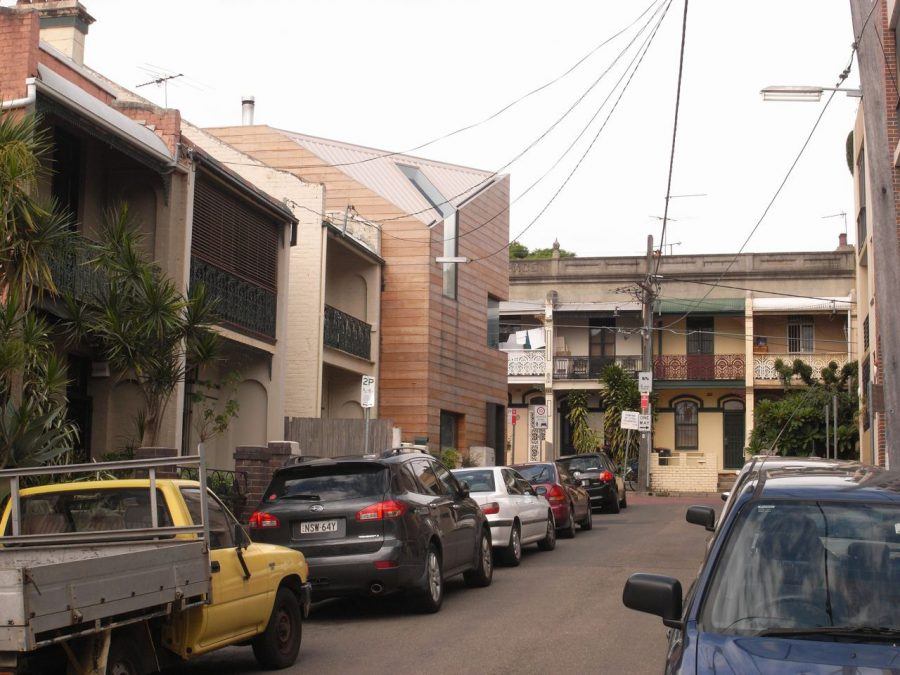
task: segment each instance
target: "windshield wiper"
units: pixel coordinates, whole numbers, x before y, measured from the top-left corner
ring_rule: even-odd
[[[303,500],[320,501],[321,499],[318,494],[298,493],[292,493],[283,495],[278,499],[294,499]]]
[[[823,627],[801,628],[792,629],[788,628],[778,628],[761,631],[755,635],[759,637],[792,637],[815,636],[829,636],[884,640],[900,640],[900,629],[888,627],[862,626],[821,626]]]

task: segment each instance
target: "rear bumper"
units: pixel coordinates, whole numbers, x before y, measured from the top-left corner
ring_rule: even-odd
[[[605,484],[591,486],[586,488],[589,495],[592,508],[597,508],[608,502],[612,499],[613,493],[612,483],[603,483]]]
[[[307,558],[310,571],[309,579],[313,601],[350,595],[382,595],[401,590],[422,587],[424,579],[424,559],[415,559],[405,554],[407,547],[398,542],[393,542],[372,553],[339,556]],[[382,569],[376,568],[376,562],[392,566]]]
[[[565,502],[561,504],[551,504],[551,508],[556,526],[558,528],[567,527],[570,521],[570,510],[568,502]]]
[[[492,543],[495,548],[504,548],[509,546],[512,528],[513,519],[503,518],[497,518],[488,514],[487,519],[491,534]]]

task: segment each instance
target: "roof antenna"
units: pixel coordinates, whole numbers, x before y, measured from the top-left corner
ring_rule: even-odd
[[[168,109],[167,93],[169,81],[184,76],[183,72],[159,77],[150,81],[136,85],[136,88],[138,88],[154,84],[163,86],[164,90],[164,107]]]

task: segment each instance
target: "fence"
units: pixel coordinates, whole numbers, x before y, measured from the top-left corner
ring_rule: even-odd
[[[301,455],[311,455],[325,457],[334,457],[353,454],[362,454],[365,450],[365,420],[349,419],[292,418],[285,417],[284,440],[299,442]],[[376,452],[390,448],[392,444],[393,421],[386,419],[371,419],[369,425],[369,452]]]

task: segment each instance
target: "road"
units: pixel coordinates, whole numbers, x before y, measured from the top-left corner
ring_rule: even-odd
[[[660,620],[625,609],[621,603],[622,586],[631,572],[644,571],[675,575],[686,588],[695,575],[703,553],[707,532],[684,521],[686,505],[699,502],[719,507],[722,501],[712,498],[663,498],[629,494],[629,508],[618,515],[594,514],[594,530],[579,533],[574,540],[560,540],[554,552],[540,552],[530,545],[519,568],[497,567],[491,587],[484,589],[467,589],[460,579],[448,581],[443,609],[436,615],[417,615],[406,610],[401,602],[330,602],[314,606],[311,618],[305,624],[300,658],[294,668],[282,672],[349,675],[355,673],[400,675],[426,672],[430,675],[476,673],[660,673],[665,651],[666,631]],[[201,658],[179,671],[193,675],[220,675],[260,672],[249,648],[228,648]]]

